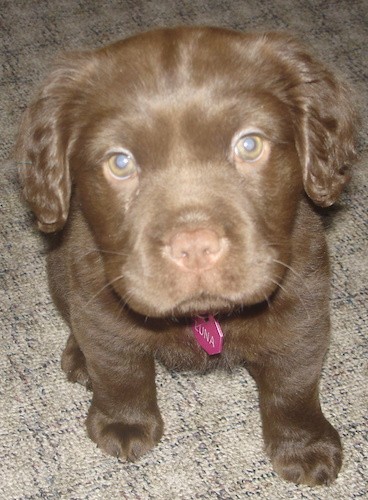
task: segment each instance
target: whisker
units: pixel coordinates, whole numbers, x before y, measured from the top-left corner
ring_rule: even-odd
[[[264,294],[264,296],[265,302],[266,302],[269,309],[272,309],[273,306],[268,295]]]
[[[282,285],[278,281],[271,278],[269,278],[272,283],[276,285],[282,290],[284,291],[286,295],[289,295],[289,293],[286,288]]]
[[[283,266],[291,271],[301,282],[309,292],[311,292],[305,282],[304,278],[298,273],[294,270],[292,266],[289,265],[284,262],[280,261],[276,259],[273,259],[273,262],[275,262]]]
[[[269,278],[271,282],[275,284],[277,286],[288,296],[290,296],[290,292],[287,289],[287,288],[282,285],[277,281],[271,278]],[[305,303],[302,299],[300,295],[297,292],[296,295],[303,307],[307,315],[308,319],[310,319],[310,315],[307,307]]]
[[[125,257],[129,255],[130,254],[126,252],[126,253],[114,251],[99,249],[98,251],[102,253],[103,253]]]
[[[96,253],[103,253],[107,254],[116,255],[123,257],[125,257],[129,255],[128,253],[119,252],[115,251],[105,250],[97,248],[91,248],[89,249],[87,248],[88,251],[79,257],[78,261],[91,254]]]
[[[121,275],[117,277],[110,281],[106,284],[95,294],[88,300],[85,306],[86,309],[96,297],[102,293],[105,289],[109,287],[114,283],[119,280],[123,278],[123,276]]]

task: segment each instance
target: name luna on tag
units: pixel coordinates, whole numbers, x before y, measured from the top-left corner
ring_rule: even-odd
[[[206,329],[204,325],[197,325],[195,328],[197,332],[201,335],[206,342],[214,348],[215,348],[215,340],[213,335]]]
[[[223,340],[223,333],[221,327],[217,322],[213,316],[208,316],[208,318],[197,317],[193,326],[192,327],[193,332],[197,341],[202,348],[210,355],[218,354],[222,352]]]

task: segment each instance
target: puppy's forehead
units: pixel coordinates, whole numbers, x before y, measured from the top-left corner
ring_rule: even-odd
[[[99,70],[105,78],[98,77],[101,84],[114,89],[111,97],[118,94],[125,101],[133,102],[139,99],[168,99],[174,95],[183,99],[185,95],[191,96],[195,94],[216,98],[220,93],[222,99],[236,95],[239,91],[259,88],[266,86],[272,71],[274,79],[277,68],[273,59],[267,55],[266,44],[263,36],[247,35],[232,31],[210,28],[184,28],[153,31],[130,38],[109,46],[99,51]]]
[[[264,37],[257,35],[249,35],[213,28],[160,29],[130,38],[104,48],[97,52],[98,64],[94,66],[98,76],[89,80],[94,82],[92,94],[94,101],[91,107],[96,117],[96,105],[101,107],[100,115],[103,119],[97,127],[104,128],[104,138],[111,143],[118,143],[120,138],[127,140],[128,147],[131,138],[138,133],[141,142],[145,130],[155,144],[163,134],[167,139],[175,133],[180,134],[181,139],[190,138],[192,143],[195,139],[203,145],[202,139],[212,137],[210,149],[221,140],[227,144],[237,129],[248,126],[262,128],[267,127],[274,133],[281,130],[285,134],[280,140],[285,140],[285,135],[290,135],[287,117],[279,98],[275,96],[275,74],[280,70],[268,53]],[[274,126],[284,115],[286,123],[279,127]]]

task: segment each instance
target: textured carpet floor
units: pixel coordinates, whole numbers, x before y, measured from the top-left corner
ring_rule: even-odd
[[[83,388],[67,383],[59,367],[61,352],[68,333],[50,300],[46,285],[44,244],[26,207],[21,204],[13,164],[8,160],[20,114],[58,51],[66,49],[97,46],[141,30],[160,25],[193,24],[211,24],[243,29],[289,29],[313,45],[319,56],[348,77],[355,89],[364,124],[361,135],[361,150],[367,142],[367,2],[351,0],[186,0],[182,1],[84,0],[0,0],[1,73],[0,80],[1,238],[0,259],[1,263],[0,430],[0,500],[24,499],[223,499],[261,498],[280,499],[338,499],[367,498],[367,328],[367,160],[363,154],[353,182],[336,209],[331,210],[326,220],[332,257],[332,300],[333,338],[322,381],[322,407],[342,436],[345,452],[344,466],[336,483],[330,489],[301,487],[286,483],[277,478],[263,452],[255,386],[249,376],[240,369],[231,374],[191,375],[172,375],[159,367],[158,382],[160,404],[166,423],[165,435],[159,446],[136,464],[126,464],[102,455],[86,437],[84,423],[90,396]]]

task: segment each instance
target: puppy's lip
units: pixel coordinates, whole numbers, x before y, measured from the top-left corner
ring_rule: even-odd
[[[201,317],[206,317],[209,315],[214,315],[231,311],[235,308],[240,306],[241,304],[237,303],[226,297],[215,295],[203,294],[200,296],[187,299],[173,307],[175,313],[179,316],[194,317],[198,316]]]
[[[249,293],[241,292],[237,294],[221,295],[213,295],[206,293],[186,299],[174,306],[170,308],[170,313],[173,312],[175,316],[180,316],[193,317],[198,316],[205,317],[209,315],[226,314],[232,313],[237,310],[257,306],[263,303],[268,303],[280,288],[275,284],[271,284],[267,289],[263,288],[253,291]]]
[[[166,307],[162,307],[159,309],[152,305],[140,303],[133,303],[127,304],[134,311],[142,315],[153,318],[185,318],[189,319],[200,316],[201,317],[206,317],[209,315],[214,315],[221,313],[227,313],[242,305],[231,301],[224,297],[205,295],[188,298],[174,305],[169,303]]]

